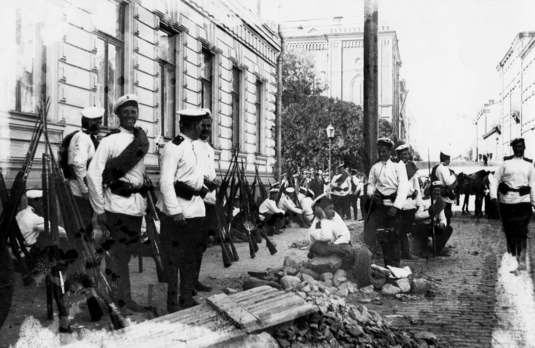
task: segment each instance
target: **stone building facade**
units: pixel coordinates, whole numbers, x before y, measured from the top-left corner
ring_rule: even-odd
[[[314,62],[318,83],[327,85],[324,95],[353,103],[363,106],[363,28],[354,25],[362,21],[345,19],[341,16],[328,19],[293,21],[284,23],[282,32],[287,50],[306,56]],[[391,122],[395,133],[398,138],[403,140],[407,138],[407,122],[404,108],[408,90],[405,83],[400,77],[401,60],[396,32],[386,27],[380,27],[378,41],[378,89],[379,93],[378,108],[378,116]]]
[[[527,147],[526,156],[535,158],[535,32],[521,32],[516,35],[512,43],[498,64],[497,69],[501,82],[501,86],[498,97],[500,119],[501,135],[498,139],[498,155],[502,157],[511,153],[509,144],[512,139],[521,136],[525,138]]]
[[[280,50],[280,40],[273,29],[261,23],[252,12],[235,0],[57,0],[37,2],[22,0],[6,7],[11,21],[3,24],[11,54],[5,61],[14,68],[6,73],[5,87],[9,93],[3,95],[0,112],[0,137],[2,152],[0,163],[9,180],[21,167],[36,118],[35,112],[41,92],[45,89],[51,103],[48,120],[51,139],[57,147],[63,136],[80,127],[80,110],[91,105],[105,107],[104,128],[110,129],[118,126],[118,121],[111,111],[114,100],[122,94],[133,93],[139,97],[140,107],[139,125],[147,131],[151,141],[149,153],[145,161],[149,172],[157,178],[158,168],[158,144],[171,140],[179,132],[176,110],[189,107],[209,107],[213,116],[213,142],[220,170],[224,172],[235,148],[252,174],[256,164],[262,176],[272,177],[275,158],[276,60]],[[36,181],[39,170],[35,170],[31,180]],[[35,157],[40,158],[41,148]],[[34,168],[40,168],[37,160]]]

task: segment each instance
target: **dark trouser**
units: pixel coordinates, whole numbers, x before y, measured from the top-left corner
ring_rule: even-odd
[[[349,215],[348,212],[349,209],[348,198],[347,196],[341,196],[333,195],[332,194],[335,211],[344,219]]]
[[[521,252],[525,250],[527,242],[528,225],[532,215],[532,208],[530,203],[506,204],[500,202],[499,208],[507,243],[507,251],[515,256],[520,256]]]
[[[343,263],[342,268],[346,269],[350,268],[353,262],[353,247],[349,244],[335,244],[327,242],[316,241],[310,246],[309,251],[308,257],[311,258],[318,256],[322,257],[327,256],[335,255],[341,258]]]
[[[357,202],[358,200],[358,196],[356,195],[349,195],[348,198],[348,204],[350,208],[352,208],[354,216],[354,220],[357,220],[358,218],[358,206]],[[348,208],[349,214],[349,218],[350,216],[351,218],[349,209]]]
[[[109,282],[112,288],[113,297],[118,300],[119,306],[123,303],[131,300],[131,291],[129,271],[129,261],[131,256],[136,253],[141,231],[142,217],[116,213],[106,212],[106,216],[107,222],[106,226],[110,232],[110,237],[106,242],[109,246],[109,253],[106,259],[106,274]]]
[[[74,199],[78,207],[83,223],[84,227],[86,227],[86,231],[90,234],[91,234],[93,211],[92,207],[89,201],[89,199],[81,197],[75,196],[74,195]]]
[[[192,301],[193,295],[203,253],[206,248],[207,238],[207,230],[204,225],[205,218],[198,218],[186,219],[182,225],[176,223],[168,216],[162,213],[161,220],[161,236],[164,252],[164,266],[166,269],[168,284],[168,297],[167,302],[168,306],[173,306],[177,305],[178,278],[177,274],[180,270],[180,301],[186,303]]]
[[[396,267],[400,267],[401,252],[400,233],[399,229],[400,221],[400,215],[399,211],[395,216],[388,216],[387,212],[390,206],[378,205],[375,211],[375,220],[377,232],[377,238],[382,248],[385,267],[387,265]]]
[[[414,224],[414,229],[412,234],[414,246],[413,253],[419,256],[426,257],[433,255],[433,244],[428,242],[433,236],[433,229],[430,222],[422,222]],[[436,253],[439,254],[443,250],[453,231],[450,225],[443,228],[436,224],[434,231],[436,248]]]
[[[415,215],[415,209],[409,210],[400,210],[400,234],[401,252],[401,256],[405,258],[410,256],[410,250],[408,238],[408,234],[412,232]]]
[[[444,209],[444,213],[447,221],[447,226],[449,226],[451,225],[452,209],[452,203],[445,203]]]
[[[205,203],[205,207],[206,215],[205,221],[207,232],[207,236],[216,236],[217,234],[218,224],[216,212],[216,208],[214,204],[211,204]]]
[[[280,213],[276,213],[278,214],[265,214],[265,220],[261,222],[260,221],[259,227],[263,228],[266,232],[268,236],[272,236],[275,232],[276,234],[280,228],[280,226],[284,219],[284,215]]]

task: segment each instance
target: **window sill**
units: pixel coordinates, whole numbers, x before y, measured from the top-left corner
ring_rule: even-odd
[[[37,120],[39,116],[37,113],[23,112],[14,110],[10,110],[9,112],[8,110],[9,117],[11,120],[35,123]],[[58,122],[56,122],[48,120],[47,125],[50,126],[54,126],[61,127],[66,125],[65,120],[62,120]]]

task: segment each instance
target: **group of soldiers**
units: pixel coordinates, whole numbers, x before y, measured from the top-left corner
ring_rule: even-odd
[[[67,177],[86,226],[91,226],[93,215],[97,224],[105,233],[102,244],[107,248],[106,273],[119,306],[135,312],[146,310],[132,299],[129,272],[129,260],[136,250],[141,235],[142,221],[147,209],[147,192],[151,189],[145,166],[144,160],[149,148],[149,142],[143,129],[136,126],[139,115],[138,98],[130,93],[117,99],[112,109],[119,119],[120,127],[98,142],[97,137],[105,110],[94,107],[83,109],[81,117],[82,129],[70,136],[70,141],[67,145],[68,157],[64,171],[71,172]],[[209,109],[185,109],[177,112],[180,117],[180,133],[165,145],[161,154],[159,189],[162,195],[157,204],[160,214],[161,227],[160,236],[162,243],[165,276],[168,282],[167,309],[171,312],[196,305],[194,298],[197,291],[211,291],[209,287],[198,281],[203,254],[207,246],[209,231],[214,221],[215,190],[218,184],[215,168],[214,151],[210,144],[211,126],[211,115]],[[180,286],[178,286],[178,274],[180,270]]]

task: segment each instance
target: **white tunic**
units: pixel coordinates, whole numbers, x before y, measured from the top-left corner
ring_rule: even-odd
[[[350,234],[349,230],[347,226],[339,215],[336,212],[332,219],[320,219],[320,228],[315,228],[319,219],[315,217],[309,230],[309,234],[311,242],[319,241],[326,242],[331,242],[335,244],[346,244],[350,242]]]
[[[82,131],[78,131],[72,136],[68,150],[68,164],[72,166],[76,179],[71,179],[68,181],[73,195],[81,197],[88,193],[88,188],[84,180],[87,174],[87,164],[93,157],[95,153],[95,147],[90,136]]]
[[[195,152],[198,159],[198,164],[200,168],[201,172],[205,178],[211,181],[215,180],[217,176],[215,168],[215,154],[214,150],[208,141],[200,139],[193,141],[193,147]],[[206,195],[204,199],[204,203],[215,205],[216,201],[216,190],[213,190]]]
[[[90,202],[96,214],[101,214],[106,211],[114,213],[119,213],[134,216],[142,216],[145,214],[146,206],[145,198],[139,193],[135,193],[127,197],[113,194],[109,188],[104,188],[102,184],[102,175],[107,161],[112,158],[118,157],[125,148],[133,141],[134,137],[133,133],[121,127],[119,133],[112,134],[102,139],[89,166],[87,174],[87,178]],[[136,187],[142,186],[144,182],[144,177],[145,169],[144,160],[141,160],[120,179],[130,183]]]
[[[259,211],[259,218],[262,222],[266,219],[266,215],[271,215],[279,213],[280,214],[284,214],[284,212],[282,209],[278,208],[276,203],[274,200],[267,198],[260,205],[258,209]]]
[[[372,196],[377,189],[382,195],[388,196],[397,193],[397,196],[394,202],[384,199],[383,204],[388,205],[392,205],[398,209],[402,209],[405,203],[409,187],[406,170],[404,163],[400,163],[392,162],[389,158],[386,162],[380,161],[374,164],[370,170],[368,181],[367,192],[369,196]]]
[[[192,140],[185,135],[179,134],[183,139],[178,146],[172,140],[166,144],[164,148],[161,160],[160,177],[160,190],[162,194],[162,199],[158,202],[158,206],[162,212],[169,216],[179,214],[183,214],[184,218],[196,218],[205,216],[205,206],[203,200],[200,196],[193,196],[190,201],[177,196],[174,186],[175,181],[180,181],[186,184],[194,190],[201,190],[204,183],[204,178],[195,153]]]
[[[412,178],[408,182],[408,191],[407,196],[412,196],[415,192],[417,197],[413,198],[407,197],[406,201],[402,209],[405,210],[410,210],[417,209],[422,203],[422,198],[420,185],[417,174],[414,174]]]
[[[442,184],[444,186],[450,186],[454,184],[456,180],[456,175],[452,174],[448,166],[443,165],[445,164],[440,163],[437,167],[435,173],[438,179]],[[443,200],[447,203],[453,203],[455,202],[451,199],[447,197],[443,197]]]
[[[350,194],[351,186],[351,176],[349,175],[348,174],[346,178],[341,184],[338,184],[337,181],[342,175],[346,175],[347,174],[337,174],[332,178],[331,183],[331,194],[337,196],[342,196],[340,197],[346,196]],[[337,188],[337,190],[334,189]]]
[[[279,199],[278,207],[286,213],[288,210],[293,212],[297,214],[302,214],[302,209],[297,208],[294,203],[286,194],[282,194],[280,201]]]
[[[431,199],[421,200],[421,204],[415,214],[415,219],[418,220],[424,220],[430,218],[429,209],[431,205]],[[439,213],[438,218],[438,223],[443,226],[447,226],[447,221],[444,210],[443,210]]]
[[[524,203],[528,203],[535,204],[535,175],[533,163],[521,157],[512,157],[512,158],[504,160],[504,162],[496,171],[493,177],[489,177],[490,191],[490,197],[495,199],[498,198],[501,203],[509,204]],[[518,192],[509,192],[506,194],[498,194],[498,185],[502,182],[512,188],[516,189],[522,186],[531,186],[531,194],[520,196]]]
[[[20,231],[24,239],[26,246],[31,246],[36,243],[40,233],[44,231],[45,228],[44,223],[44,218],[36,214],[31,206],[27,206],[27,207],[19,211],[16,215],[16,221]],[[66,233],[63,227],[58,226],[58,232],[61,237],[66,237]]]
[[[303,213],[308,220],[308,221],[312,221],[313,217],[314,219],[312,204],[313,206],[313,199],[301,193],[298,193],[298,199],[302,209]]]

